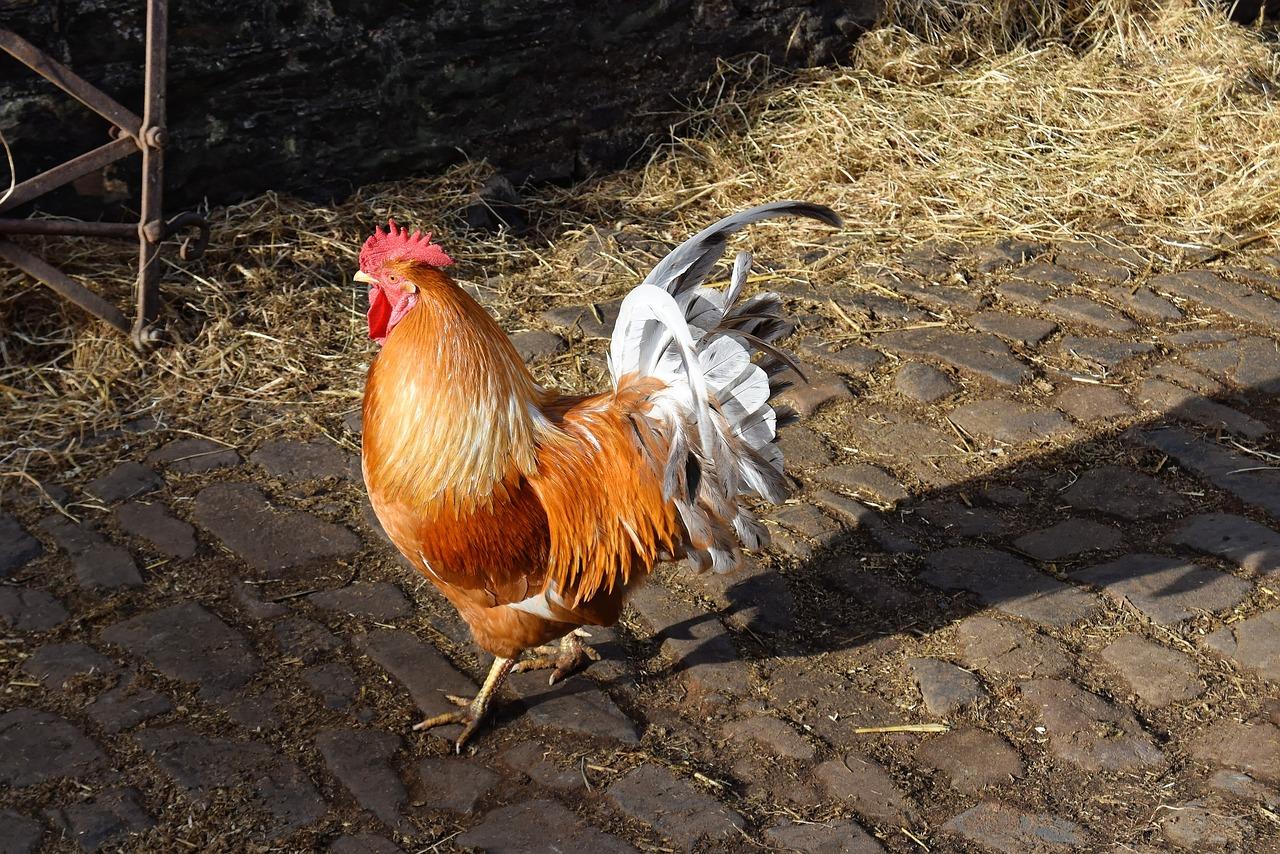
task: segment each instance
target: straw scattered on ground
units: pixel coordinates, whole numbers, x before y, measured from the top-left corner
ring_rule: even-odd
[[[365,188],[338,206],[318,206],[271,194],[214,213],[211,249],[199,263],[171,265],[164,286],[169,333],[178,343],[139,358],[124,340],[9,268],[0,268],[0,483],[72,474],[100,453],[95,442],[149,421],[243,446],[282,432],[340,434],[341,417],[357,408],[371,347],[365,336],[360,293],[349,283],[360,240],[388,216],[433,230],[457,258],[460,278],[486,292],[509,331],[538,325],[537,313],[547,307],[607,299],[625,292],[664,247],[731,210],[776,198],[808,198],[837,207],[849,225],[837,235],[792,224],[762,227],[745,243],[780,276],[823,282],[856,281],[865,264],[888,263],[920,243],[1014,236],[1047,239],[1116,235],[1147,248],[1153,269],[1177,268],[1193,243],[1274,252],[1280,204],[1280,50],[1259,33],[1194,4],[1119,2],[980,5],[951,0],[892,4],[890,23],[859,40],[846,67],[784,75],[756,61],[725,65],[698,106],[643,167],[569,188],[534,188],[525,203],[533,228],[523,237],[466,231],[461,213],[490,172],[480,163],[438,177]],[[84,240],[33,240],[30,245],[124,305],[131,285],[132,250]],[[546,368],[545,379],[573,387],[594,376],[574,352]],[[810,264],[797,259],[820,243],[825,255]],[[628,238],[617,245],[599,238],[615,231]]]

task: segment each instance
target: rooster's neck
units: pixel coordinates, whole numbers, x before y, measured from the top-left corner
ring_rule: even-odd
[[[505,333],[482,307],[438,270],[427,270],[419,283],[419,302],[392,331],[370,371],[364,403],[364,449],[366,478],[379,480],[378,487],[424,508],[433,501],[473,506],[536,471],[537,434],[546,425],[539,408],[546,393],[535,383]]]

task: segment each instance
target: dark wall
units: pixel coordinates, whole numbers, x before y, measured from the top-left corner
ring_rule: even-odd
[[[622,163],[650,133],[664,129],[679,104],[712,74],[717,59],[759,51],[786,65],[816,65],[846,56],[853,37],[874,18],[881,0],[644,0],[640,2],[565,0],[456,0],[416,3],[399,0],[174,0],[171,4],[169,210],[205,199],[221,204],[274,188],[321,199],[370,181],[435,171],[462,158],[487,159],[516,178],[564,180]],[[144,3],[140,0],[0,0],[0,24],[37,44],[135,111],[140,112]],[[18,159],[21,178],[106,141],[106,124],[0,53],[0,126]],[[102,180],[85,180],[46,206],[96,208],[129,190],[138,169],[131,158]]]

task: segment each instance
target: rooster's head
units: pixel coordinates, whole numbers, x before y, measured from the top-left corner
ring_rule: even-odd
[[[431,235],[398,227],[391,219],[385,232],[378,227],[364,244],[359,256],[359,269],[353,280],[369,285],[368,321],[370,338],[381,345],[394,327],[417,303],[418,287],[411,278],[413,266],[444,267],[454,262],[438,245],[430,243]]]

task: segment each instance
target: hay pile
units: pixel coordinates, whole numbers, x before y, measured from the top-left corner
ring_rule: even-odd
[[[356,409],[371,348],[365,337],[360,297],[349,282],[360,240],[386,216],[432,229],[459,260],[459,277],[492,292],[491,304],[509,330],[535,326],[540,309],[618,296],[635,283],[654,247],[639,238],[672,243],[725,212],[770,199],[796,197],[829,203],[846,217],[848,230],[832,236],[786,224],[756,230],[750,246],[781,275],[847,283],[867,261],[887,263],[924,240],[981,241],[1008,235],[1056,240],[1126,230],[1126,239],[1147,246],[1154,268],[1177,266],[1184,244],[1254,236],[1248,251],[1274,251],[1280,203],[1280,48],[1192,3],[996,3],[993,12],[963,0],[895,2],[888,24],[857,42],[848,67],[785,75],[748,63],[724,66],[705,98],[644,167],[567,189],[545,187],[527,200],[533,232],[522,238],[466,232],[460,213],[489,172],[483,165],[468,166],[439,177],[366,188],[339,206],[321,208],[272,194],[214,213],[211,249],[202,261],[188,267],[174,263],[165,280],[166,315],[180,344],[138,359],[125,342],[12,270],[0,268],[0,472],[8,478],[67,474],[94,457],[93,438],[147,416],[167,426],[246,447],[268,434],[323,432],[341,439],[341,417]],[[92,241],[35,241],[53,260],[123,304],[130,287],[132,250]],[[591,253],[592,270],[581,269],[602,228],[635,236],[634,251]],[[572,353],[547,369],[547,379],[575,386],[591,376]],[[827,252],[815,265],[797,263],[805,239],[821,239]]]

